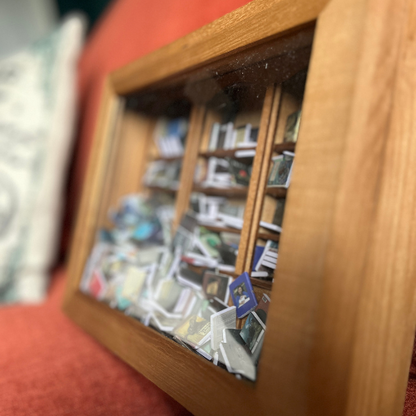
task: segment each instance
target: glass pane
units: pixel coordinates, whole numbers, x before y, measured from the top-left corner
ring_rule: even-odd
[[[107,185],[102,194],[102,214],[98,221],[96,242],[85,268],[80,287],[82,291],[138,320],[195,353],[239,377],[255,381],[263,343],[266,337],[268,307],[271,300],[273,279],[278,277],[279,239],[284,226],[284,212],[293,169],[313,34],[307,29],[211,64],[123,97],[124,108],[114,132],[112,150],[108,156]]]

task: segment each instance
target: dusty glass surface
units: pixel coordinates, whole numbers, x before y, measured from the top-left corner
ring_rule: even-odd
[[[301,118],[302,105],[314,31],[304,30],[258,48],[237,54],[124,97],[123,126],[137,126],[133,139],[122,128],[115,131],[113,149],[118,154],[125,154],[120,150],[129,139],[143,143],[138,154],[133,156],[128,148],[125,157],[133,158],[133,167],[128,170],[122,168],[127,159],[109,160],[110,183],[121,188],[103,192],[102,204],[108,218],[100,220],[96,242],[86,266],[80,287],[82,291],[138,320],[195,353],[234,374],[255,381],[263,343],[267,332],[267,314],[278,263],[280,235],[284,227],[285,203],[296,158],[295,152]],[[107,195],[119,195],[124,182],[131,180],[136,171],[139,177],[135,191],[115,200]],[[253,212],[259,212],[259,221],[254,222]]]

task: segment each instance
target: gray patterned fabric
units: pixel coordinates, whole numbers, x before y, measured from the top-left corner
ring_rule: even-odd
[[[0,61],[0,302],[36,302],[42,300],[46,291],[48,270],[53,259],[57,227],[59,220],[61,189],[71,139],[75,100],[75,84],[76,62],[80,51],[83,34],[83,20],[78,16],[71,16],[54,33],[17,54]]]

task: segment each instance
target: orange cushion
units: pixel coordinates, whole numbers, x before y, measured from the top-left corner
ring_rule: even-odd
[[[144,377],[122,362],[74,324],[60,311],[66,275],[61,269],[55,274],[47,302],[39,306],[17,306],[3,307],[0,312],[0,414],[17,416],[76,415],[100,416],[157,415],[189,415],[186,410]]]

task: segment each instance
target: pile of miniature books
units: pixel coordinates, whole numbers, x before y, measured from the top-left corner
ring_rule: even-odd
[[[239,234],[212,232],[200,224],[194,212],[190,212],[184,216],[173,236],[171,226],[174,210],[172,199],[160,196],[146,197],[139,195],[129,195],[122,199],[119,209],[109,214],[114,227],[98,232],[96,243],[85,268],[80,287],[83,292],[139,320],[144,324],[162,333],[183,346],[231,372],[254,381],[265,332],[268,307],[270,300],[265,293],[257,301],[247,272],[233,280],[232,273],[238,249]]]

